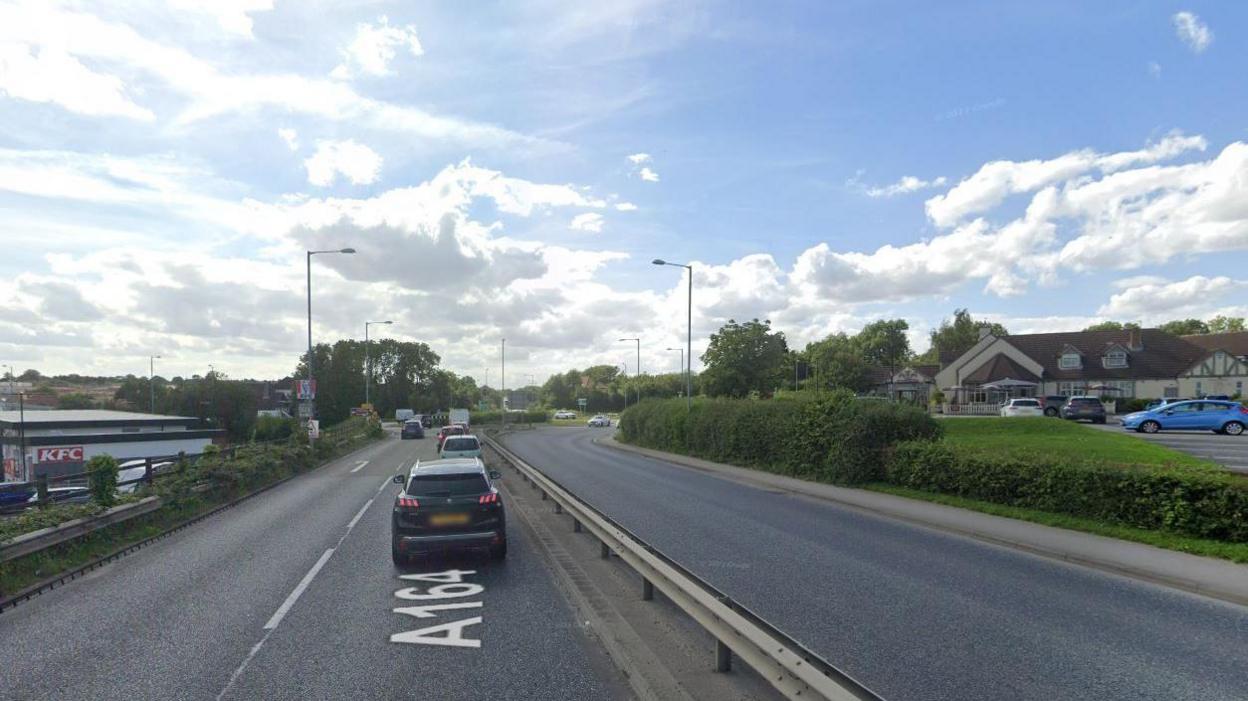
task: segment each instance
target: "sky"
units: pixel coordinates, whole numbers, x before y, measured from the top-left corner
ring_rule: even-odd
[[[599,362],[637,366],[631,337],[640,337],[643,372],[675,372],[685,338],[687,281],[681,268],[653,266],[654,257],[693,265],[693,369],[711,334],[730,319],[767,319],[796,346],[882,318],[905,318],[916,352],[928,347],[928,332],[957,307],[1002,323],[1013,333],[1074,330],[1107,318],[1153,325],[1174,318],[1247,315],[1248,213],[1248,4],[1215,2],[749,2],[625,0],[444,3],[205,0],[100,3],[0,2],[0,364],[52,374],[145,374],[152,354],[163,376],[203,374],[211,366],[231,377],[277,378],[290,374],[306,346],[307,250],[354,248],[358,252],[310,258],[315,340],[363,339],[365,321],[392,320],[369,334],[428,343],[451,370],[497,386],[501,340],[506,339],[508,387]]]

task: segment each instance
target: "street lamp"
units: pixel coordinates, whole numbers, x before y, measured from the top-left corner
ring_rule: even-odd
[[[306,251],[307,309],[307,379],[310,385],[313,378],[313,354],[312,331],[312,300],[310,264],[312,255],[332,253],[353,254],[357,251],[353,248],[344,248],[335,250],[326,250]],[[314,404],[312,404],[311,414],[314,414]]]
[[[366,391],[365,404],[370,404],[371,365],[371,361],[369,353],[369,341],[368,330],[370,325],[389,325],[394,322],[387,320],[385,321],[365,321],[365,341],[366,363]]]
[[[635,376],[635,380],[638,402],[640,402],[640,387],[639,383],[640,371],[640,338],[619,338],[617,342],[627,342],[631,341],[636,343],[637,355],[637,362]]]
[[[163,358],[159,355],[149,356],[149,412],[153,414],[155,413],[154,408],[154,359]]]
[[[685,268],[688,272],[689,279],[688,284],[688,305],[687,328],[687,354],[685,359],[686,377],[686,388],[687,408],[691,410],[691,368],[692,360],[691,337],[693,269],[691,264],[670,263],[662,259],[654,259],[651,264],[662,266],[669,266]]]

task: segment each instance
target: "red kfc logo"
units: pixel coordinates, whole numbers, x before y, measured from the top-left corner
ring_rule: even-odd
[[[36,461],[40,463],[79,462],[83,461],[84,457],[84,450],[82,446],[74,447],[38,448]]]

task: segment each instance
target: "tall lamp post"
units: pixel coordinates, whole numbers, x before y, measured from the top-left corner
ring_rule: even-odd
[[[365,321],[365,328],[366,376],[366,391],[365,404],[370,404],[371,366],[371,359],[369,351],[369,327],[372,325],[389,325],[394,322],[387,320],[385,321]]]
[[[636,388],[638,404],[640,401],[640,386],[639,382],[640,378],[640,337],[636,338],[624,338],[616,339],[620,342],[627,342],[631,341],[636,343],[636,357],[637,361],[634,378],[635,390]]]
[[[356,252],[354,248],[343,248],[334,250],[326,250],[306,251],[307,291],[307,379],[310,385],[314,378],[313,359],[312,324],[312,299],[311,276],[311,259],[312,255],[333,253],[352,254]],[[314,414],[315,404],[310,405],[310,419]]]
[[[500,355],[500,397],[501,425],[505,428],[506,421],[507,405],[505,390],[505,338],[501,338]]]
[[[681,264],[668,262],[662,259],[653,259],[653,265],[680,267],[688,270],[688,279],[687,351],[685,359],[687,409],[691,409],[691,368],[692,360],[691,337],[693,269],[692,264]]]
[[[154,408],[154,359],[159,359],[163,357],[159,355],[149,356],[149,412],[153,414],[155,413]]]

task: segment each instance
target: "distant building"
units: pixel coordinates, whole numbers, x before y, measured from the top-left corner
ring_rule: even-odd
[[[198,454],[216,439],[224,437],[224,430],[199,428],[200,419],[190,417],[101,410],[44,410],[25,413],[24,418],[16,411],[0,411],[0,446],[2,450],[4,481],[30,481],[41,475],[55,476],[81,472],[86,461],[95,455],[108,454],[120,460],[176,455],[180,452]],[[22,457],[23,445],[25,449],[24,467]]]

